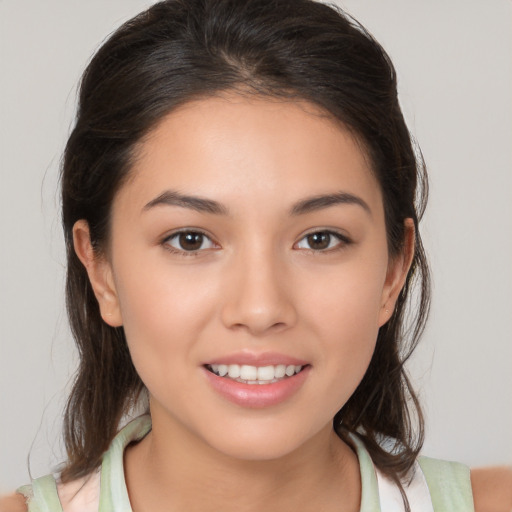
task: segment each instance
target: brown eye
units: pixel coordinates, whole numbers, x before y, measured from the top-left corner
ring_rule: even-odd
[[[319,232],[311,234],[306,237],[308,244],[311,249],[321,250],[326,249],[330,246],[331,236],[328,232]]]
[[[350,242],[347,238],[337,233],[329,231],[317,231],[304,236],[297,244],[297,248],[302,249],[306,249],[316,251],[325,251],[349,244]]]
[[[200,249],[203,243],[204,236],[200,233],[181,233],[178,238],[180,247],[184,250],[191,251]]]
[[[186,252],[195,252],[206,249],[210,249],[214,247],[214,244],[211,239],[201,232],[193,231],[183,231],[174,234],[165,241],[165,243],[177,251]]]

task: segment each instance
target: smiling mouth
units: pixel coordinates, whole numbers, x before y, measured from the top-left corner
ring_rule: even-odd
[[[254,384],[258,385],[267,384],[272,384],[294,376],[303,370],[306,366],[290,365],[276,365],[259,366],[231,364],[212,364],[205,366],[208,370],[218,376],[246,384]]]

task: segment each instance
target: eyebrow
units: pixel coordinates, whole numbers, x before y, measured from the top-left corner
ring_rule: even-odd
[[[194,210],[201,212],[219,215],[227,215],[228,211],[226,207],[214,200],[194,196],[184,195],[176,191],[167,190],[144,206],[143,211],[146,211],[157,206],[165,205],[170,206],[177,206]]]
[[[177,206],[194,210],[200,212],[218,215],[228,215],[229,211],[226,207],[217,201],[197,196],[184,195],[176,191],[167,190],[151,201],[144,206],[143,211],[146,211],[158,206]],[[353,194],[345,192],[340,192],[332,194],[327,194],[319,195],[302,200],[294,204],[290,210],[290,215],[295,216],[306,214],[340,204],[357,205],[364,209],[368,214],[372,214],[371,210],[367,203],[361,198]]]
[[[361,198],[353,194],[345,192],[339,192],[332,194],[320,195],[305,199],[300,201],[293,206],[291,210],[291,215],[301,215],[333,206],[342,204],[357,205],[361,207],[371,216],[372,214],[371,210],[367,203]]]

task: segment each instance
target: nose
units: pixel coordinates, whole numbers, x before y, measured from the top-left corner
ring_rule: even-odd
[[[240,254],[229,268],[230,278],[224,281],[225,285],[221,315],[223,324],[231,330],[236,329],[245,330],[254,336],[262,336],[288,329],[296,323],[297,314],[293,299],[293,283],[282,263],[269,251],[261,251],[250,255]]]

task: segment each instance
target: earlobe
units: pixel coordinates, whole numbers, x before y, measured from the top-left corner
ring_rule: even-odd
[[[102,318],[109,325],[113,327],[118,327],[122,325],[122,320],[117,293],[115,286],[111,265],[105,256],[98,254],[94,249],[90,237],[90,232],[88,224],[85,220],[78,220],[73,227],[73,240],[75,252],[87,271],[88,277],[99,305]]]
[[[385,285],[383,291],[381,305],[381,310],[379,316],[379,326],[383,325],[392,317],[397,299],[405,283],[414,256],[415,238],[415,227],[412,218],[407,218],[404,222],[405,227],[404,242],[401,252],[389,262]]]

